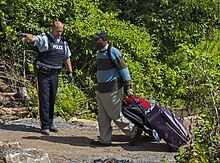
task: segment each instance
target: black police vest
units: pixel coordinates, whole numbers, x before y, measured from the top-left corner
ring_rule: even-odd
[[[60,67],[60,66],[62,67],[64,61],[65,55],[65,49],[64,40],[60,39],[62,40],[58,43],[54,41],[52,37],[49,34],[47,35],[49,42],[48,41],[49,46],[48,51],[43,52],[39,52],[37,61],[38,60],[43,63],[48,65],[56,67]]]

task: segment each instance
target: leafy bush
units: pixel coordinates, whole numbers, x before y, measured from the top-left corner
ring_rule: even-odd
[[[220,103],[219,88],[220,83],[219,79],[220,55],[219,31],[218,26],[219,20],[218,1],[194,1],[183,0],[179,1],[173,0],[169,1],[165,0],[161,1],[133,1],[125,2],[113,0],[117,5],[112,5],[114,9],[110,8],[103,9],[109,2],[98,0],[94,1],[90,0],[20,0],[15,1],[11,0],[1,0],[0,5],[0,41],[0,52],[1,58],[12,63],[13,74],[22,78],[24,82],[28,84],[33,102],[28,103],[31,108],[36,104],[36,90],[34,89],[33,64],[34,57],[37,55],[37,49],[23,40],[16,37],[19,32],[26,32],[34,34],[38,34],[48,31],[52,23],[56,20],[62,20],[65,24],[64,36],[71,48],[74,73],[74,83],[68,84],[66,79],[61,77],[65,74],[64,68],[61,74],[55,109],[56,116],[63,116],[66,120],[72,116],[78,116],[82,118],[97,119],[97,110],[95,96],[95,91],[96,81],[95,77],[96,69],[96,52],[93,48],[90,36],[99,30],[103,30],[108,32],[110,42],[116,47],[120,49],[131,73],[133,88],[135,94],[148,100],[153,98],[162,105],[170,109],[185,109],[190,115],[192,110],[202,113],[197,116],[200,120],[195,131],[195,135],[192,146],[190,146],[185,151],[181,151],[179,159],[183,162],[189,160],[189,162],[200,161],[208,162],[217,161],[219,154],[219,128],[219,107]],[[12,81],[18,85],[20,83],[13,78]]]
[[[208,109],[208,110],[200,114],[198,114],[197,119],[197,123],[194,132],[193,142],[183,150],[181,151],[180,152],[176,159],[179,162],[201,163],[200,162],[206,163],[211,162],[216,163],[220,161],[220,142],[220,137],[219,122],[216,122],[217,118],[208,115],[213,115],[212,109]]]
[[[219,96],[220,92],[219,86],[220,82],[219,73],[218,74],[220,64],[219,51],[220,40],[219,39],[219,31],[216,31],[213,36],[203,42],[196,47],[191,51],[194,56],[191,66],[192,70],[189,76],[188,80],[192,84],[189,90],[191,94],[191,101],[189,101],[190,107],[200,108],[200,112],[197,116],[197,123],[195,127],[192,143],[188,146],[187,146],[185,150],[181,151],[179,157],[176,158],[181,162],[219,162],[220,150],[220,119],[219,115],[220,111],[219,104],[220,106],[220,100]]]
[[[97,118],[92,112],[91,114],[90,106],[95,107],[91,105],[93,99],[89,98],[85,93],[72,83],[67,83],[67,81],[64,77],[64,79],[60,78],[59,81],[59,85],[58,89],[57,98],[55,105],[55,112],[56,116],[60,116],[63,117],[67,120],[73,116],[74,114],[74,116],[82,118],[83,117],[87,119],[95,119]]]

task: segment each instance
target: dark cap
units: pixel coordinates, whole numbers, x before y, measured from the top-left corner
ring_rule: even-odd
[[[107,32],[99,31],[100,32],[95,33],[97,34],[91,35],[91,37],[96,39],[101,38],[105,40],[106,41],[108,41],[108,36]]]

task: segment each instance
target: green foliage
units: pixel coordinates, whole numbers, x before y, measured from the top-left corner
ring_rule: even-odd
[[[127,1],[117,0],[110,1],[102,0],[103,4],[101,6],[101,10],[109,12],[113,11],[119,13],[117,18],[129,21],[140,26],[143,26],[147,28],[150,34],[157,36],[155,40],[162,52],[157,57],[162,60],[166,60],[166,57],[172,55],[178,48],[179,44],[197,44],[200,38],[204,37],[206,34],[210,34],[215,27],[216,29],[219,25],[219,19],[220,15],[219,8],[219,0],[205,0],[207,1],[199,0],[159,0],[131,0]]]
[[[15,1],[9,0],[1,0],[0,5],[0,48],[1,58],[11,63],[14,74],[23,77],[23,82],[28,84],[31,100],[28,104],[30,108],[35,107],[37,103],[36,92],[34,88],[33,65],[33,61],[37,53],[37,49],[23,39],[19,39],[15,36],[20,32],[26,32],[34,34],[38,34],[49,31],[52,24],[55,20],[62,20],[65,24],[64,36],[70,47],[72,54],[71,58],[74,71],[74,83],[68,84],[66,78],[62,78],[67,70],[63,69],[60,77],[55,112],[56,116],[62,116],[67,120],[72,116],[77,116],[81,118],[92,119],[97,119],[97,109],[95,97],[96,76],[96,52],[93,47],[90,36],[99,30],[103,30],[108,32],[110,42],[121,51],[131,73],[133,88],[135,94],[148,100],[154,99],[162,105],[171,109],[184,109],[190,113],[193,109],[202,113],[198,117],[200,120],[195,131],[194,146],[190,146],[184,151],[180,151],[180,162],[206,162],[219,161],[214,158],[217,154],[216,145],[219,141],[219,135],[215,134],[211,137],[208,136],[214,131],[219,118],[219,111],[220,99],[219,92],[220,78],[219,74],[220,60],[219,56],[220,51],[219,32],[219,0],[212,1],[181,0],[182,1],[170,0],[157,1],[153,0],[132,0],[126,1],[116,0],[110,1],[102,0],[55,0],[19,0]]]
[[[33,61],[33,56],[36,56],[36,50],[27,43],[17,39],[14,35],[20,31],[24,31],[36,34],[43,32],[47,32],[52,22],[58,19],[63,20],[66,25],[64,34],[72,50],[73,55],[72,60],[73,64],[73,68],[81,72],[80,78],[76,77],[75,81],[80,89],[92,95],[95,89],[92,85],[89,90],[84,83],[88,78],[95,82],[95,52],[92,47],[91,41],[89,35],[94,33],[100,29],[108,31],[110,39],[113,45],[119,48],[122,52],[131,72],[135,92],[139,95],[148,98],[154,98],[160,101],[167,106],[171,105],[182,107],[188,93],[189,81],[185,80],[185,75],[189,75],[193,64],[191,60],[194,56],[190,48],[194,46],[187,41],[181,42],[176,39],[183,40],[192,34],[187,32],[170,37],[176,38],[168,43],[175,42],[178,48],[177,53],[174,49],[169,57],[166,52],[154,46],[156,42],[161,48],[159,41],[163,42],[160,37],[164,39],[172,34],[166,34],[162,35],[156,32],[149,32],[155,35],[152,38],[144,28],[135,26],[128,22],[121,21],[116,19],[117,15],[110,12],[106,13],[101,12],[97,7],[99,5],[98,1],[93,2],[89,1],[56,1],[56,3],[49,4],[49,1],[29,1],[21,0],[15,3],[10,1],[1,1],[2,8],[1,13],[3,17],[1,26],[4,32],[1,34],[2,38],[2,53],[4,53],[4,57],[9,57],[9,53],[13,56],[9,58],[19,67],[23,69],[25,65],[31,65]],[[184,21],[178,17],[186,18],[191,11],[192,7],[191,3],[195,6],[199,3],[193,2],[182,1],[178,3],[161,3],[148,1],[148,5],[153,7],[144,16],[142,11],[146,9],[147,5],[137,5],[143,9],[137,14],[147,19],[141,19],[149,29],[157,30],[153,24],[143,20],[158,20],[157,26],[163,28],[165,24],[169,30],[165,31],[174,31],[169,27],[174,25],[176,31],[184,32],[183,27],[189,27],[179,23],[184,22],[189,22],[192,20]],[[156,12],[159,17],[155,19],[146,16],[151,12],[153,13],[159,6],[160,10]],[[166,63],[162,63],[158,61],[158,56],[166,56]],[[209,12],[213,17],[217,15],[215,11],[211,11],[210,8],[203,8]],[[25,52],[26,58],[26,63],[23,62]],[[5,21],[14,19],[20,21]],[[30,72],[32,72],[31,66],[28,66]],[[203,6],[208,3],[203,2]],[[7,48],[9,44],[12,48]],[[168,18],[173,21],[167,21]],[[199,33],[205,33],[198,30]],[[152,40],[158,40],[153,43]],[[135,3],[131,1],[128,3]],[[194,32],[196,30],[190,29]],[[56,5],[58,2],[59,6]],[[178,12],[178,14],[173,13]]]
[[[181,151],[179,157],[177,157],[180,162],[220,162],[219,157],[220,153],[219,149],[220,135],[220,130],[219,116],[220,110],[219,106],[220,102],[219,95],[219,82],[220,84],[219,75],[219,65],[220,61],[219,54],[219,46],[220,42],[219,37],[219,32],[217,31],[210,40],[207,40],[198,45],[195,49],[191,51],[195,58],[191,58],[194,64],[191,66],[192,70],[187,80],[194,85],[191,85],[189,90],[191,93],[191,99],[190,103],[191,107],[201,107],[201,111],[197,116],[197,123],[194,131],[193,140],[193,144],[191,144],[183,151]],[[202,102],[203,106],[200,105]]]
[[[213,117],[207,115],[213,114],[211,109],[208,109],[208,110],[200,114],[198,114],[196,127],[194,133],[194,143],[189,146],[186,147],[185,151],[180,151],[180,152],[177,158],[177,161],[180,162],[201,163],[199,162],[207,163],[211,162],[216,163],[220,161],[219,157],[220,155],[220,151],[219,147],[220,143],[220,135],[219,126],[215,125],[217,124],[217,118]]]
[[[67,120],[73,116],[74,115],[78,117],[86,117],[90,119],[96,119],[96,115],[95,117],[94,114],[90,112],[89,108],[90,104],[89,104],[92,99],[87,97],[87,96],[85,93],[72,83],[67,83],[67,80],[65,79],[60,78],[59,83],[57,98],[55,106],[55,114],[58,116],[64,117]]]

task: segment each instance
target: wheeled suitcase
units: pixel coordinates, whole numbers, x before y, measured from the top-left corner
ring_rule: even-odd
[[[150,126],[154,129],[155,129],[159,136],[161,138],[175,150],[176,148],[176,150],[182,145],[186,143],[189,139],[189,137],[184,125],[182,124],[184,123],[180,120],[178,116],[177,116],[172,112],[159,105],[156,105],[152,107],[150,112],[146,115],[149,126]]]
[[[155,102],[151,102],[150,104],[146,101],[141,98],[136,98],[135,96],[127,99],[123,101],[122,110],[123,115],[127,118],[133,123],[140,127],[145,133],[147,133],[152,136],[158,141],[163,138],[165,142],[172,147],[172,150],[176,150],[182,145],[186,143],[189,139],[186,129],[179,117],[177,116],[172,112],[159,105],[155,105]]]

